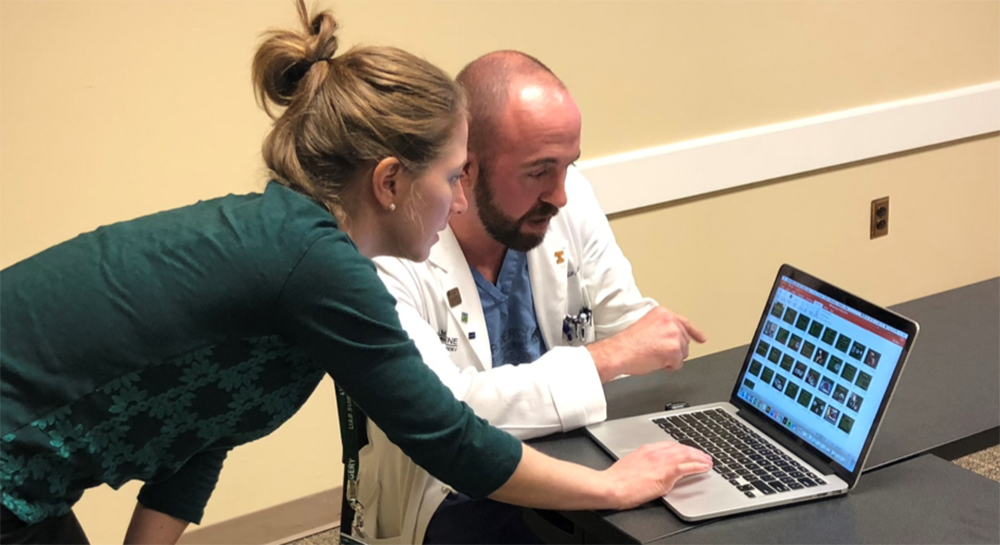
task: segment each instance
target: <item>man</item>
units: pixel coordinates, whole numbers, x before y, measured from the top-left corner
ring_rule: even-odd
[[[454,393],[490,423],[524,439],[577,428],[607,418],[602,384],[622,374],[642,374],[661,369],[680,369],[691,339],[704,343],[704,336],[685,320],[641,296],[634,283],[630,265],[615,242],[611,229],[586,180],[571,166],[580,156],[581,115],[561,81],[537,60],[518,52],[502,51],[485,55],[465,68],[458,77],[470,96],[469,160],[461,181],[470,207],[466,213],[454,216],[424,264],[395,259],[376,259],[380,275],[396,299],[401,321],[431,367]],[[414,465],[373,425],[369,425],[370,444],[361,450],[359,495],[371,541],[414,543],[522,543],[539,541],[523,524],[520,509],[487,500],[473,500],[456,493]]]

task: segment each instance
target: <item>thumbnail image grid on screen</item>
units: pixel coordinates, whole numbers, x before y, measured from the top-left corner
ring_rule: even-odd
[[[810,443],[849,470],[853,471],[905,343],[905,334],[859,313],[799,283],[783,278],[773,300],[760,335],[756,340],[750,365],[742,378],[739,396]]]

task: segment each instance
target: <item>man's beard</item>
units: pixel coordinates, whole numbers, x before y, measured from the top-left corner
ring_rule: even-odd
[[[526,252],[538,246],[544,239],[545,234],[525,234],[521,232],[521,228],[526,222],[549,219],[558,214],[559,209],[554,205],[540,201],[519,219],[510,218],[502,212],[496,204],[494,192],[490,186],[486,167],[479,171],[479,178],[474,189],[474,195],[480,220],[491,237],[507,247],[517,251]]]

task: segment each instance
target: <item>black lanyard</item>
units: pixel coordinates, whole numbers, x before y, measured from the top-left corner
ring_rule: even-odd
[[[360,408],[355,411],[355,404],[342,387],[336,384],[337,400],[341,431],[343,451],[342,461],[344,465],[344,492],[342,504],[341,527],[341,544],[358,544],[365,540],[362,511],[363,507],[357,496],[358,488],[359,450],[369,443],[366,429],[367,417]]]

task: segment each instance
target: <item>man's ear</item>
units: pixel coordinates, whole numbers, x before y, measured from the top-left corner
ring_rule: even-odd
[[[479,169],[479,163],[477,157],[471,152],[467,152],[467,159],[462,171],[461,180],[464,186],[469,188],[473,187],[478,179]]]
[[[403,182],[403,165],[396,157],[388,157],[381,160],[375,167],[372,173],[372,187],[375,198],[381,208],[387,211],[394,210],[400,198]]]

